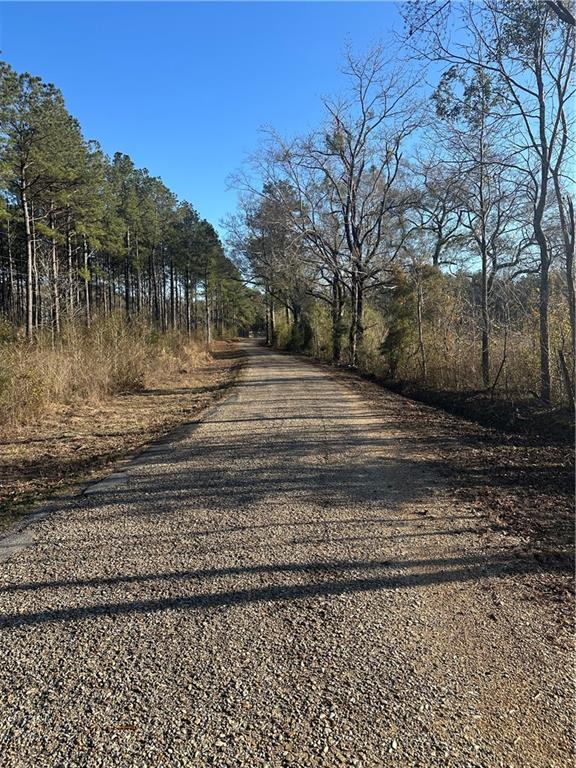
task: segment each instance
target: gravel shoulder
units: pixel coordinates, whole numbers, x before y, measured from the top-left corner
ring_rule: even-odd
[[[235,390],[199,424],[156,445],[127,465],[119,479],[79,498],[69,498],[33,528],[30,544],[13,555],[0,570],[0,752],[4,768],[63,766],[248,766],[371,766],[563,768],[572,764],[571,628],[559,619],[553,602],[530,599],[530,584],[566,570],[565,559],[542,562],[486,524],[477,500],[462,497],[444,470],[450,443],[430,435],[421,420],[432,417],[431,410],[382,391],[377,403],[359,386],[347,384],[317,366],[245,343],[249,358]],[[446,417],[451,424],[456,437],[459,420]]]

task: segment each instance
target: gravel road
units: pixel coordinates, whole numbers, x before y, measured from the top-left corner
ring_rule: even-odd
[[[0,766],[28,768],[90,766],[134,768],[180,766],[357,766],[562,767],[571,765],[571,655],[568,641],[545,606],[526,599],[517,580],[532,564],[514,561],[506,549],[486,548],[473,510],[456,505],[433,465],[434,447],[412,429],[408,402],[392,394],[378,412],[361,394],[306,361],[270,352],[246,341],[249,359],[234,393],[196,425],[151,448],[110,480],[63,504],[19,536],[0,543],[0,672]]]

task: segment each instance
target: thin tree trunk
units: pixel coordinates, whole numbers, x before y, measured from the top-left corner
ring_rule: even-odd
[[[275,315],[274,300],[273,296],[269,293],[270,308],[269,312],[270,322],[270,343],[271,345],[275,344],[276,340],[276,322]]]
[[[33,249],[31,220],[28,199],[27,201],[26,182],[23,180],[21,188],[21,206],[24,220],[27,262],[26,271],[26,335],[30,340],[33,335],[34,320],[33,305],[33,264],[34,258]]]
[[[174,259],[170,258],[169,270],[170,290],[170,324],[173,330],[176,326],[176,303],[175,280],[174,265],[173,260]]]
[[[53,334],[59,337],[60,331],[60,303],[59,280],[59,270],[57,248],[57,242],[54,233],[51,238],[51,255],[52,311],[52,324]],[[51,205],[51,210],[49,216],[49,225],[51,230],[54,231],[55,225],[53,210],[53,205]]]
[[[135,252],[136,274],[136,309],[138,316],[141,312],[142,308],[142,280],[141,267],[139,259],[139,247],[138,236],[136,233],[135,238]]]
[[[14,321],[18,314],[18,309],[15,302],[15,298],[16,294],[15,290],[14,267],[14,261],[12,248],[10,224],[10,218],[7,218],[6,223],[7,245],[8,267],[9,282],[8,286],[9,315]]]
[[[158,328],[161,324],[160,311],[160,304],[158,288],[158,283],[155,271],[154,249],[152,249],[150,253],[149,262],[149,271],[152,287],[152,297],[153,313],[155,322]]]
[[[209,292],[208,277],[207,272],[205,272],[204,279],[204,299],[205,321],[205,341],[207,349],[210,349],[211,341],[211,318],[210,307]]]
[[[85,318],[87,327],[90,327],[91,323],[91,307],[90,284],[89,262],[88,253],[88,245],[86,235],[83,235],[83,261],[84,283]]]
[[[32,260],[33,282],[33,293],[32,297],[33,309],[33,328],[40,328],[42,317],[42,299],[40,291],[39,269],[38,268],[36,234],[35,230],[34,209],[32,205],[31,210],[31,223],[32,245]]]
[[[124,263],[124,293],[125,315],[128,321],[130,318],[131,298],[130,295],[130,279],[131,275],[130,264],[130,249],[131,245],[130,236],[130,230],[127,228],[125,237],[126,243],[126,255]]]
[[[74,288],[73,265],[73,254],[72,247],[71,226],[70,213],[68,212],[67,216],[66,239],[67,267],[68,286],[67,311],[69,320],[73,319],[74,311]]]
[[[559,175],[556,170],[553,174],[554,184],[562,234],[565,257],[567,299],[568,303],[571,337],[571,369],[572,387],[574,389],[576,369],[576,289],[574,269],[575,243],[575,222],[573,202],[569,194],[563,199]]]
[[[360,262],[356,258],[351,275],[351,296],[352,300],[351,315],[351,320],[349,334],[349,362],[352,367],[357,367],[358,361],[358,351],[361,345],[363,336],[363,281],[360,272]]]
[[[161,251],[162,256],[161,259],[161,293],[160,297],[161,303],[161,327],[163,332],[165,332],[167,326],[166,303],[166,268],[164,254],[164,249],[162,246]]]
[[[423,297],[422,276],[418,275],[417,296],[417,319],[418,345],[420,357],[422,382],[426,382],[427,378],[427,361],[423,335]]]
[[[332,284],[332,362],[337,365],[340,361],[341,354],[342,332],[342,313],[343,309],[342,294],[342,288],[338,272],[334,272]]]
[[[481,360],[482,378],[483,388],[488,389],[490,385],[490,331],[489,327],[490,321],[489,317],[488,298],[487,266],[485,257],[483,254],[482,263],[481,288],[481,316],[482,320],[481,337]]]
[[[265,313],[265,326],[266,342],[266,346],[271,346],[272,342],[271,332],[270,309],[270,298],[269,293],[268,286],[265,286],[265,295],[264,299]]]
[[[190,283],[189,272],[188,267],[186,267],[185,274],[185,308],[186,330],[188,337],[191,333],[191,318],[190,295]]]
[[[549,402],[551,398],[550,346],[549,333],[549,267],[547,249],[545,245],[545,254],[542,254],[542,262],[540,272],[539,315],[540,349],[540,354],[541,386],[540,395],[542,400]]]

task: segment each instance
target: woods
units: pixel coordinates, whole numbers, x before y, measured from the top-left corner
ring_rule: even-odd
[[[88,328],[95,319],[121,312],[127,322],[139,320],[163,332],[171,328],[202,336],[208,345],[213,335],[235,334],[253,325],[257,314],[258,297],[243,285],[238,269],[225,255],[216,230],[187,201],[179,201],[161,180],[136,167],[128,155],[117,153],[109,159],[95,141],[85,139],[77,121],[69,114],[59,89],[29,74],[18,74],[5,62],[0,67],[0,312],[11,330],[23,329],[30,342],[47,332],[55,341],[61,337],[64,324],[81,324]]]
[[[572,165],[574,22],[551,4],[488,0],[484,3],[414,2],[401,5],[406,28],[401,43],[373,48],[366,56],[348,52],[343,68],[348,88],[341,95],[323,100],[324,121],[308,135],[287,137],[270,128],[261,146],[234,182],[241,193],[240,211],[228,221],[230,247],[266,297],[268,343],[300,350],[389,379],[411,381],[442,390],[477,390],[512,399],[535,397],[546,403],[574,400],[574,218]]]
[[[347,89],[322,101],[324,121],[305,135],[288,137],[269,127],[262,145],[232,182],[241,191],[240,211],[228,218],[227,254],[213,225],[122,152],[108,158],[96,142],[85,138],[56,87],[2,64],[0,71],[1,194],[0,199],[0,310],[8,337],[24,333],[30,342],[46,337],[55,343],[69,324],[89,328],[96,319],[121,314],[127,323],[141,322],[161,333],[177,329],[210,345],[211,338],[265,327],[267,343],[307,352],[393,380],[408,381],[443,390],[478,390],[512,399],[535,396],[545,403],[574,400],[576,315],[574,264],[573,146],[571,142],[575,28],[573,16],[552,4],[505,0],[455,4],[433,0],[401,5],[405,26],[402,40],[375,47],[366,54],[347,53],[343,68]]]

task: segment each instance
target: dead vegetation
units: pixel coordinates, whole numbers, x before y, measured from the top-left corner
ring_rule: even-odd
[[[69,491],[71,487],[96,476],[115,461],[192,417],[224,393],[234,379],[241,357],[233,342],[217,341],[210,355],[200,344],[181,335],[154,337],[140,329],[108,324],[82,334],[77,330],[57,348],[39,344],[31,348],[24,344],[5,344],[0,369],[2,373],[0,439],[0,528],[5,527],[29,506],[55,493]]]
[[[63,329],[61,337],[55,340],[49,332],[38,336],[33,344],[18,338],[8,328],[0,342],[0,430],[16,430],[26,428],[47,417],[64,406],[82,407],[96,404],[112,396],[141,391],[154,384],[156,379],[174,375],[183,370],[191,370],[209,361],[202,343],[178,331],[160,333],[142,322],[126,323],[120,315],[113,315],[99,320],[88,327],[78,324],[71,324]]]

